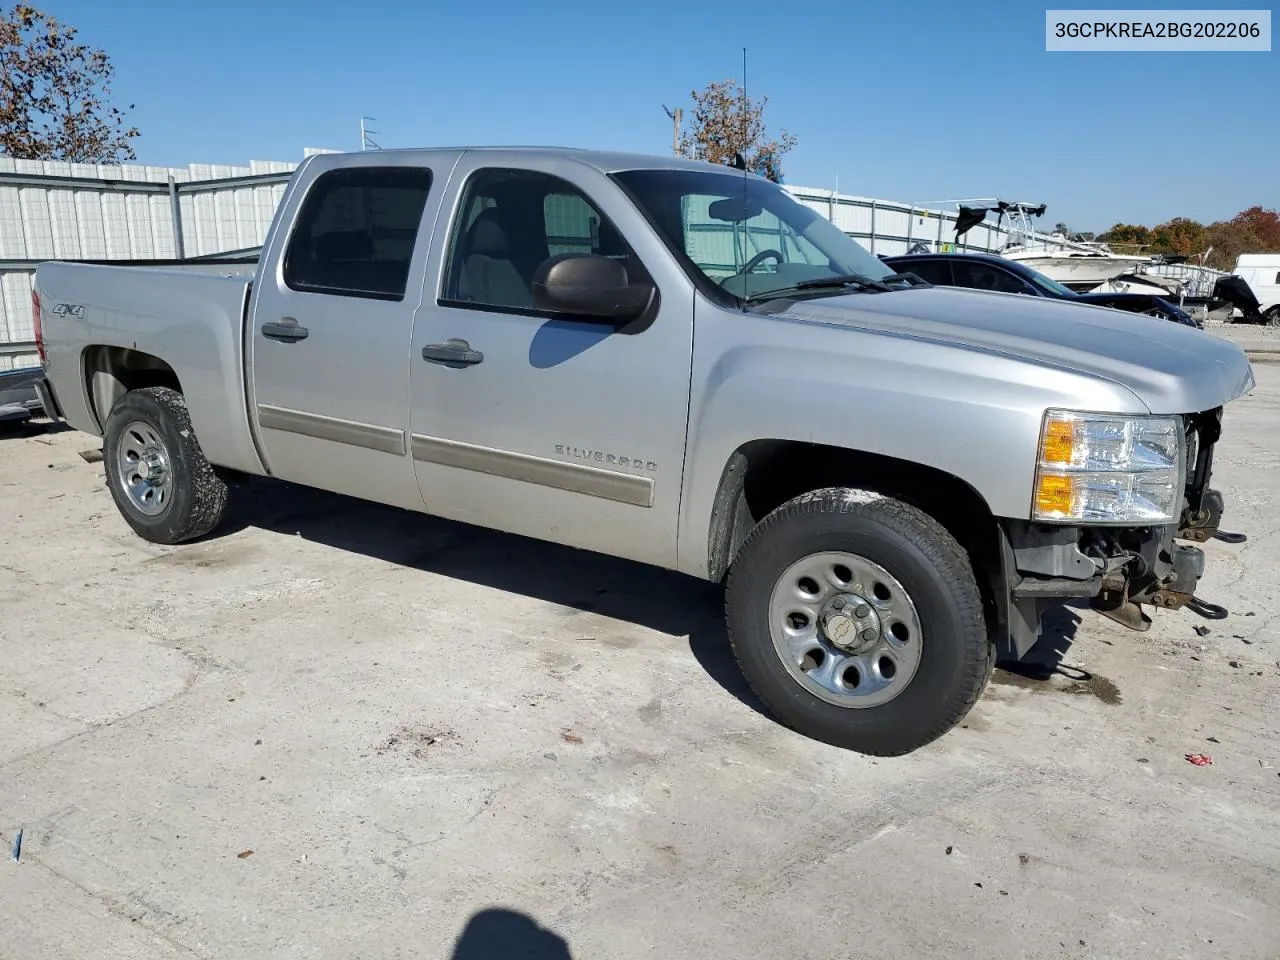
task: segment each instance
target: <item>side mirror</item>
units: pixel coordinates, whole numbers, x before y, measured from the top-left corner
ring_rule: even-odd
[[[649,307],[655,288],[648,284],[631,284],[624,265],[605,257],[593,254],[559,254],[545,260],[535,271],[531,291],[535,304],[542,309],[594,318],[627,320],[637,317]]]

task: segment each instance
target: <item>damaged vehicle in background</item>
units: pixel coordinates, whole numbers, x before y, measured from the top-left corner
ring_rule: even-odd
[[[725,586],[728,637],[745,677],[773,715],[805,735],[870,754],[902,755],[938,738],[964,717],[987,685],[997,654],[1022,658],[1036,641],[1046,607],[1086,597],[1120,621],[1143,628],[1143,606],[1216,612],[1195,596],[1206,555],[1192,544],[1217,532],[1224,505],[1209,476],[1226,405],[1254,387],[1251,365],[1238,347],[1190,327],[1042,298],[980,294],[902,276],[770,180],[698,161],[554,148],[468,148],[311,155],[295,170],[251,276],[50,262],[37,268],[33,307],[56,405],[74,428],[103,437],[105,481],[125,522],[147,541],[178,545],[218,529],[235,476],[266,476],[666,568]]]
[[[40,395],[45,383],[45,372],[42,366],[20,368],[0,372],[0,424],[20,424],[44,413],[44,403]]]
[[[1027,265],[992,254],[970,253],[929,253],[880,257],[884,262],[896,270],[912,272],[931,284],[1057,299],[1087,305],[1106,307],[1156,317],[1192,327],[1203,328],[1191,315],[1165,298],[1146,293],[1104,292],[1079,293]]]

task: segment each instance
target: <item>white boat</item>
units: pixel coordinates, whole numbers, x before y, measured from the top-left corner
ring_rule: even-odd
[[[1093,289],[1115,277],[1136,272],[1153,261],[1147,256],[1116,253],[1104,243],[1069,238],[1062,233],[1044,234],[1037,232],[1032,225],[1032,218],[1043,216],[1047,205],[993,200],[942,201],[958,205],[956,240],[991,213],[997,213],[997,230],[1008,219],[1008,242],[992,252],[1002,257],[1022,263],[1059,282],[1081,292]]]
[[[1143,293],[1167,298],[1171,297],[1176,298],[1183,295],[1184,284],[1178,280],[1151,274],[1145,273],[1124,273],[1108,279],[1087,292],[1126,293]]]
[[[1084,250],[1048,246],[1028,246],[1010,243],[997,252],[1001,257],[1022,263],[1062,283],[1075,287],[1084,285],[1095,286],[1135,270],[1151,262],[1151,258],[1133,255],[1115,254],[1103,244],[1096,245],[1102,249]]]
[[[1033,229],[1031,218],[1044,215],[1046,205],[999,201],[996,208],[1001,219],[1008,215],[1010,241],[995,253],[1002,257],[1022,263],[1060,282],[1077,289],[1089,289],[1124,274],[1132,273],[1153,262],[1151,257],[1116,253],[1103,242],[1070,239],[1062,233],[1040,234]]]

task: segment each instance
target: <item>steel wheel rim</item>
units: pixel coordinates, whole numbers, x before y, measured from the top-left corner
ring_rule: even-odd
[[[120,489],[134,509],[147,516],[157,516],[164,512],[172,496],[172,483],[169,452],[162,438],[152,426],[139,420],[126,425],[120,435],[116,449],[116,462]]]
[[[792,678],[813,695],[835,706],[858,709],[878,706],[897,697],[910,684],[920,664],[923,640],[919,617],[911,597],[896,578],[877,563],[850,552],[823,552],[802,558],[789,566],[778,579],[769,598],[769,626],[774,650]]]

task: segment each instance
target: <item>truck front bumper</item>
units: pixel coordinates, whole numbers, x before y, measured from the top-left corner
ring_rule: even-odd
[[[1088,598],[1097,611],[1135,630],[1148,630],[1152,622],[1142,606],[1169,609],[1189,608],[1200,615],[1217,619],[1228,612],[1195,596],[1206,563],[1203,551],[1195,545],[1217,536],[1234,543],[1245,539],[1240,535],[1219,533],[1224,507],[1223,494],[1210,487],[1213,453],[1221,432],[1221,409],[1184,417],[1188,455],[1183,508],[1176,524],[1147,527],[1060,526],[1008,519],[1000,520],[1001,572],[1004,584],[1007,653],[1022,658],[1039,637],[1041,615],[1046,608],[1068,599]]]
[[[1207,540],[1218,531],[1204,523],[1193,530],[1171,526],[1107,532],[1106,552],[1095,549],[1098,531],[1079,527],[1049,528],[1018,521],[1003,521],[1001,532],[1004,571],[1009,594],[1008,631],[1010,651],[1017,659],[1023,657],[1039,637],[1041,616],[1047,608],[1071,599],[1090,599],[1095,610],[1134,630],[1148,630],[1152,622],[1142,606],[1174,610],[1188,607],[1201,615],[1217,619],[1227,612],[1195,596],[1205,568],[1205,554],[1199,547],[1178,541],[1184,539]]]
[[[1205,554],[1199,547],[1183,541],[1203,542],[1218,535],[1224,500],[1218,490],[1206,490],[1201,511],[1185,511],[1180,525],[1118,530],[1072,527],[1054,527],[1010,520],[1001,521],[1002,568],[1007,589],[1007,653],[1021,659],[1039,638],[1041,617],[1046,609],[1069,599],[1090,599],[1092,608],[1131,629],[1146,631],[1153,622],[1142,606],[1173,610],[1185,608],[1210,619],[1222,619],[1228,611],[1195,595],[1205,568]],[[1223,539],[1238,543],[1243,536],[1224,533]]]

